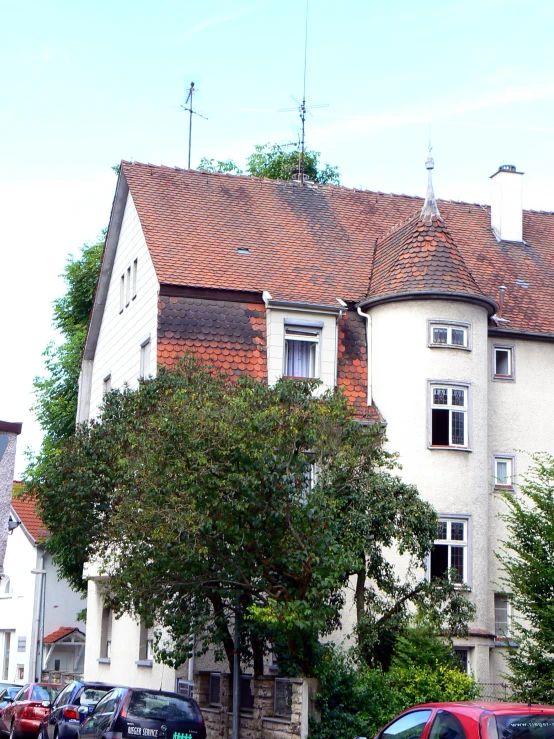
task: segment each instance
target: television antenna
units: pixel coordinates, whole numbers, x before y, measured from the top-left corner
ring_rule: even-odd
[[[300,157],[299,158],[299,180],[303,185],[305,181],[305,124],[307,115],[312,116],[311,110],[318,108],[328,107],[328,104],[306,105],[306,89],[307,67],[308,22],[308,12],[309,0],[306,0],[305,27],[304,71],[303,76],[303,93],[302,102],[298,101],[295,97],[291,95],[291,99],[295,102],[296,106],[292,108],[279,109],[278,112],[285,112],[298,111],[301,122]]]
[[[189,128],[188,151],[188,169],[191,169],[191,151],[192,129],[192,119],[193,115],[196,115],[203,119],[208,120],[206,116],[202,115],[193,109],[193,95],[195,91],[195,83],[191,81],[187,98],[184,105],[181,106],[183,110],[189,113]]]

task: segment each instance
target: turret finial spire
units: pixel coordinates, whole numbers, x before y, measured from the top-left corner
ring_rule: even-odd
[[[434,160],[430,155],[432,147],[429,143],[429,155],[426,161],[425,165],[428,171],[428,184],[426,198],[421,213],[421,218],[426,224],[430,224],[433,217],[440,217],[440,213],[438,209],[434,193],[432,181],[432,171],[434,167]]]

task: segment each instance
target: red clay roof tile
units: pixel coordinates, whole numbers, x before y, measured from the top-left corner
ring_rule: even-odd
[[[43,642],[46,643],[54,643],[62,639],[75,632],[79,633],[80,635],[85,636],[84,632],[76,627],[59,627],[57,630],[48,635],[44,637]]]
[[[11,505],[28,532],[35,541],[42,541],[47,537],[48,532],[37,513],[35,499],[29,497],[25,492],[22,482],[14,482]]]

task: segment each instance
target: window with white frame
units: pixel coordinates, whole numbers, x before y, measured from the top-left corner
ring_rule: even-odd
[[[109,374],[104,377],[103,382],[102,393],[103,397],[111,391],[111,374]]]
[[[510,604],[507,594],[495,593],[494,597],[495,619],[495,634],[497,638],[506,639],[510,637]]]
[[[305,326],[285,326],[284,374],[286,377],[303,378],[314,378],[318,376],[319,346],[321,333],[319,329]]]
[[[462,324],[447,322],[441,322],[429,321],[429,345],[432,347],[446,347],[462,349],[469,349],[469,324]]]
[[[150,373],[150,350],[151,344],[150,339],[146,339],[141,345],[140,352],[140,378],[144,379],[148,377]]]
[[[513,489],[514,465],[514,459],[512,455],[495,455],[493,459],[494,469],[493,468],[494,481],[494,487],[508,489]]]
[[[110,659],[111,655],[112,639],[113,613],[110,608],[103,608],[102,612],[101,633],[100,658],[105,659]]]
[[[126,306],[130,305],[131,293],[131,268],[130,265],[127,269],[126,278]]]
[[[445,577],[451,575],[455,583],[460,584],[468,581],[468,519],[458,518],[440,518],[438,528],[437,537],[430,555],[429,570],[430,579]]]
[[[465,674],[470,674],[469,651],[467,648],[455,648],[454,653],[459,665],[460,670]]]
[[[137,295],[137,281],[138,263],[138,259],[134,259],[132,267],[132,298],[135,299]]]
[[[153,642],[154,644],[154,629],[151,627],[147,628],[144,622],[141,621],[139,633],[139,661],[152,661],[154,658]]]
[[[438,447],[468,447],[468,387],[461,386],[431,383],[430,388],[431,418],[431,446]]]
[[[514,380],[514,355],[512,346],[493,345],[493,375],[494,379],[507,380]]]
[[[120,313],[123,312],[125,305],[125,274],[122,274],[120,280]]]

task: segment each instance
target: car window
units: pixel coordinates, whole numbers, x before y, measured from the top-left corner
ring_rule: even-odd
[[[19,692],[19,688],[15,687],[16,688],[8,688],[7,691],[7,696],[8,696],[13,699],[17,694]]]
[[[109,692],[110,688],[102,689],[88,687],[90,688],[83,688],[80,694],[78,694],[76,701],[77,704],[88,706],[91,705],[95,705]]]
[[[34,701],[51,701],[58,695],[60,688],[54,686],[46,685],[34,685],[32,691],[30,699]]]
[[[93,715],[112,713],[118,703],[119,699],[119,690],[112,690],[104,696],[100,702],[96,706],[93,712]]]
[[[419,739],[422,735],[432,712],[431,710],[420,710],[411,712],[400,717],[384,729],[381,735],[382,739]]]
[[[14,703],[16,701],[21,701],[25,699],[26,693],[28,691],[29,685],[26,685],[17,693],[14,699]]]
[[[68,705],[75,685],[74,683],[70,683],[69,685],[65,687],[57,697],[53,705],[54,709],[59,706]]]
[[[496,716],[496,720],[498,731],[498,736],[504,739],[554,739],[554,714],[520,714],[518,715],[502,715]]]
[[[151,693],[144,691],[133,691],[127,714],[136,718],[168,720],[178,720],[197,721],[198,719],[194,703],[188,699],[177,696],[165,695],[162,693]]]
[[[467,739],[466,734],[458,718],[448,711],[440,710],[434,720],[432,725],[429,739]]]

